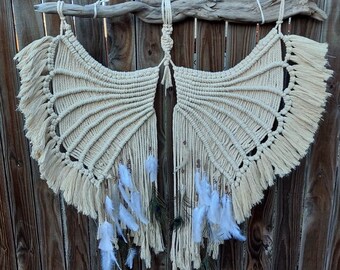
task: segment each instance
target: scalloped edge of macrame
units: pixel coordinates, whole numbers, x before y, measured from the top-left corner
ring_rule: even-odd
[[[289,96],[291,100],[291,105],[285,114],[283,115],[284,119],[283,129],[276,136],[271,145],[264,149],[257,160],[253,160],[246,171],[241,177],[240,181],[231,185],[234,215],[237,223],[241,223],[251,215],[251,209],[263,199],[263,191],[274,184],[274,180],[276,176],[284,176],[291,172],[295,167],[299,165],[299,161],[305,156],[312,143],[320,121],[325,108],[326,101],[330,94],[326,92],[327,86],[327,80],[332,76],[332,71],[326,68],[327,62],[325,57],[327,52],[328,47],[326,43],[321,43],[296,35],[281,36],[287,50],[285,61],[293,60],[294,64],[286,66],[290,77],[288,86],[284,91],[285,95]],[[312,59],[319,61],[311,63]]]

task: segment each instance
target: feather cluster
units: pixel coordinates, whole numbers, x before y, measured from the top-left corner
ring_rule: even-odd
[[[212,188],[210,184],[208,183],[206,174],[204,172],[201,180],[201,172],[197,169],[195,176],[195,187],[198,198],[198,204],[196,208],[194,208],[192,218],[192,229],[193,241],[199,244],[202,240],[202,234],[204,226],[209,226],[211,234],[210,241],[217,242],[234,238],[241,241],[245,241],[246,239],[242,234],[239,227],[235,221],[233,214],[231,198],[226,194],[224,194],[221,199],[217,190]]]
[[[102,262],[102,269],[105,270],[111,270],[114,264],[119,268],[117,269],[121,269],[116,258],[115,253],[115,252],[112,241],[114,236],[114,229],[112,224],[106,221],[104,221],[99,227],[99,237],[100,239],[99,244],[99,248],[101,252]]]
[[[157,180],[157,176],[158,166],[157,159],[152,155],[150,155],[147,159],[145,163],[145,168],[147,172],[150,177],[150,181],[153,182],[155,182]]]
[[[128,254],[127,257],[125,264],[128,268],[132,269],[133,267],[133,262],[134,258],[137,254],[137,250],[134,248],[129,248]]]
[[[134,214],[141,222],[147,225],[149,222],[145,216],[143,212],[141,201],[141,196],[134,186],[132,181],[130,172],[126,166],[122,164],[119,164],[119,175],[120,177],[118,187],[121,195],[123,199]],[[125,207],[121,204],[119,214],[121,216],[121,220],[126,224],[126,226],[135,231],[132,227],[138,230],[138,225],[133,217]],[[128,224],[125,222],[131,222]],[[135,223],[137,225],[137,229],[135,225]]]

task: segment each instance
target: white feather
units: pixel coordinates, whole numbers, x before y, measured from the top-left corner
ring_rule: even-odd
[[[139,228],[138,224],[136,222],[133,217],[125,207],[121,204],[120,203],[119,210],[119,215],[120,219],[127,227],[133,231],[137,231]]]
[[[148,220],[143,213],[142,207],[141,204],[141,196],[139,192],[135,191],[131,193],[131,207],[134,212],[141,222],[147,225],[149,222]]]
[[[128,205],[131,209],[132,208],[131,205],[130,196],[126,191],[121,182],[119,182],[118,187],[121,195],[123,199]]]
[[[128,243],[124,235],[121,227],[117,221],[115,224],[118,235],[122,237],[125,243]]]
[[[114,209],[112,200],[107,196],[105,198],[105,210],[107,214],[112,220],[117,222],[117,220],[115,220],[113,214],[114,216]]]
[[[211,193],[211,187],[207,180],[207,176],[204,174],[202,178],[202,180],[200,184],[201,192],[202,193],[198,194],[199,198],[199,205],[209,206],[210,205],[211,197],[210,199]]]
[[[157,180],[157,176],[158,164],[157,160],[153,155],[149,155],[145,163],[145,167],[147,172],[150,177],[151,182],[155,182]]]
[[[121,269],[118,263],[114,253],[114,250],[112,242],[114,234],[114,230],[112,224],[106,221],[105,221],[98,227],[100,240],[99,243],[99,249],[101,250],[102,264],[102,269],[105,270],[111,270],[114,263],[117,265],[119,269]]]
[[[210,223],[215,224],[219,224],[220,220],[220,215],[221,209],[220,204],[220,200],[218,192],[215,190],[212,191],[211,197],[210,204],[207,216]]]
[[[99,227],[99,239],[100,237],[99,245],[99,249],[106,251],[114,250],[113,249],[113,247],[112,243],[114,232],[113,225],[110,223],[106,221],[104,221]]]
[[[113,265],[113,261],[111,259],[112,255],[110,254],[114,251],[107,251],[101,250],[101,262],[102,270],[112,270]]]
[[[245,241],[246,237],[242,235],[242,234],[239,227],[236,223],[233,215],[232,204],[230,197],[225,194],[222,198],[222,209],[221,213],[220,230],[220,234],[221,240],[227,240],[231,238],[234,238],[240,241]]]
[[[114,250],[110,251],[103,251],[102,249],[101,253],[102,261],[102,270],[112,270],[113,264],[116,264],[117,268],[121,270],[121,269],[115,255],[115,251]]]
[[[192,226],[193,242],[198,243],[200,243],[202,240],[202,231],[203,227],[204,217],[206,213],[206,207],[204,206],[198,206],[200,207],[196,207],[193,211],[192,218]]]
[[[119,174],[121,182],[127,187],[131,190],[133,189],[133,183],[132,185],[131,175],[128,169],[125,165],[121,164],[119,164]]]
[[[136,257],[137,251],[135,248],[130,248],[128,252],[128,254],[125,264],[128,268],[132,269],[133,267],[133,262],[135,255]]]
[[[112,187],[112,196],[113,200],[112,200],[107,196],[106,195],[105,204],[105,208],[108,215],[114,222],[115,227],[118,234],[118,235],[122,237],[125,243],[127,243],[127,241],[124,235],[121,227],[119,223],[119,207],[120,203],[119,196],[119,192],[117,186],[119,185],[115,184]]]
[[[229,219],[230,221],[230,216],[228,207],[227,202],[227,196],[228,195],[224,194],[221,200],[222,204],[221,216],[220,223],[220,233],[219,233],[221,241],[222,240],[227,240],[231,238],[230,231],[230,224]]]

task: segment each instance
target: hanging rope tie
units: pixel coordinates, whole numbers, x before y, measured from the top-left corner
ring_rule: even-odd
[[[60,35],[63,35],[63,32],[65,28],[66,23],[66,19],[63,13],[63,9],[64,1],[60,1],[60,0],[57,3],[57,12],[59,16],[61,21],[60,26]]]
[[[277,24],[279,33],[281,33],[281,26],[283,22],[284,13],[285,9],[285,0],[281,0],[280,6],[279,15],[278,19],[276,23]]]
[[[265,19],[264,15],[260,1],[261,0],[256,0],[259,8],[260,10],[262,22],[260,23],[263,24],[265,23]]]
[[[161,42],[161,46],[164,52],[164,58],[162,62],[164,65],[164,70],[163,77],[161,82],[164,86],[166,91],[170,87],[174,86],[172,84],[171,72],[169,66],[171,61],[171,56],[170,52],[173,46],[173,41],[171,37],[172,31],[173,31],[172,24],[172,14],[170,0],[162,0],[162,7],[161,5],[162,13],[163,24]]]
[[[94,15],[93,17],[94,19],[97,18],[98,13],[97,8],[98,5],[106,5],[104,4],[109,2],[109,0],[99,0],[92,4],[94,7]]]

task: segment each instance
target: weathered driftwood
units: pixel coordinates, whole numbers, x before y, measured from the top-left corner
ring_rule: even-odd
[[[262,22],[261,14],[258,6],[256,0],[195,0],[172,0],[173,21],[177,22],[189,17],[194,17],[199,19],[211,21],[224,20],[238,22]],[[134,14],[142,20],[149,23],[162,23],[160,6],[161,0],[145,0],[141,2],[137,1],[129,1],[118,4],[106,6],[97,5],[97,17],[115,17],[130,13]],[[284,17],[287,18],[299,14],[310,16],[315,19],[322,21],[327,18],[326,13],[318,7],[315,3],[310,0],[286,0],[285,11]],[[94,17],[94,9],[93,5],[88,5],[84,6],[72,4],[64,4],[62,12],[66,15],[81,17]],[[261,0],[262,8],[266,22],[272,22],[277,20],[280,3],[280,0]],[[35,10],[39,12],[50,13],[57,13],[57,3],[50,2],[41,4],[35,5]]]

